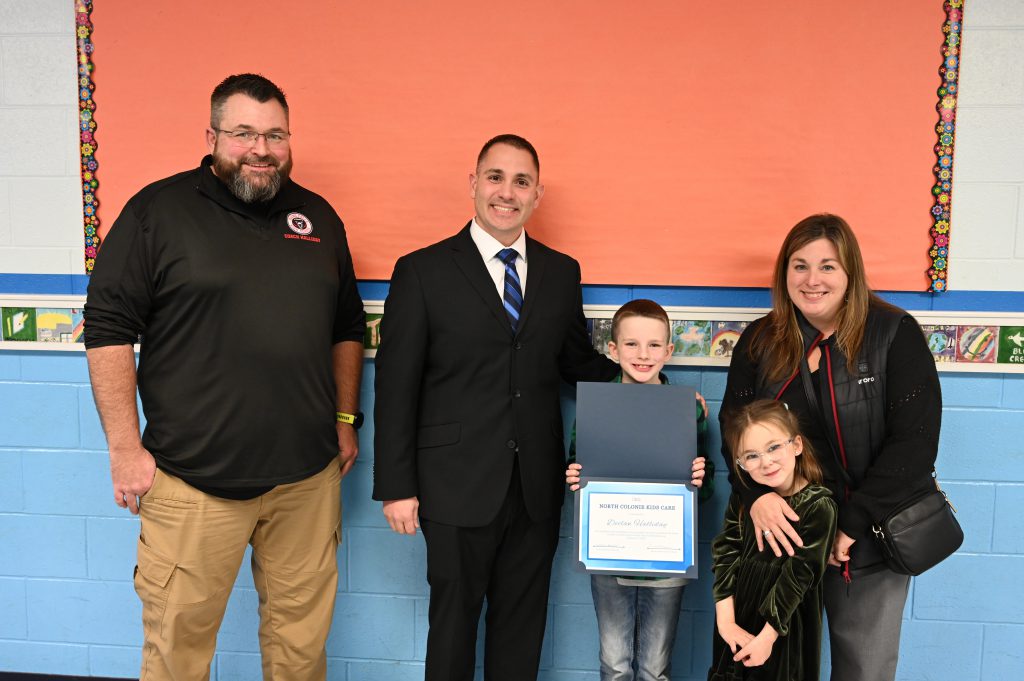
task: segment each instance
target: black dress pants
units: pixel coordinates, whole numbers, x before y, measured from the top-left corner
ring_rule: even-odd
[[[548,593],[553,556],[557,545],[560,515],[535,521],[528,516],[523,500],[519,468],[516,464],[501,510],[490,523],[479,527],[463,527],[441,524],[422,517],[420,522],[427,549],[427,576],[430,586],[429,619],[425,681],[473,681],[477,632],[483,602],[486,596],[487,605],[484,654],[484,676],[487,681],[526,681],[536,679],[547,616]]]

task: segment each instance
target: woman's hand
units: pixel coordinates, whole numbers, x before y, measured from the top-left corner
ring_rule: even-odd
[[[566,480],[566,484],[570,486],[570,491],[577,491],[580,487],[579,483],[582,469],[582,465],[578,463],[570,463],[565,472]]]
[[[751,505],[750,514],[754,524],[756,535],[756,539],[759,551],[764,549],[764,542],[768,544],[777,557],[781,557],[783,550],[790,556],[794,555],[793,544],[802,548],[803,544],[797,531],[791,522],[799,521],[799,516],[782,497],[773,492],[763,495]]]
[[[841,530],[837,530],[832,549],[828,560],[829,564],[837,567],[850,560],[849,552],[855,540]]]

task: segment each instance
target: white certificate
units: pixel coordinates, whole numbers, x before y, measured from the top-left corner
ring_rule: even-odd
[[[646,560],[680,562],[684,560],[684,505],[680,495],[652,494],[641,495],[594,493],[590,495],[589,547],[588,555],[595,559],[628,560]]]
[[[583,477],[574,505],[575,544],[578,568],[593,573],[645,576],[672,576],[697,577],[695,488],[684,483],[661,482],[641,480],[614,480]]]

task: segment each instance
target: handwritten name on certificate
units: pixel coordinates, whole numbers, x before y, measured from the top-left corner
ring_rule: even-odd
[[[595,559],[628,560],[647,560],[680,562],[684,560],[684,505],[679,495],[644,494],[636,495],[595,493],[590,494],[590,511],[588,555]]]

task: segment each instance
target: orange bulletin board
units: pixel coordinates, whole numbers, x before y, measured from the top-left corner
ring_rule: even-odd
[[[814,0],[774,3],[656,0],[649,2],[525,0],[513,3],[375,1],[243,2],[95,0],[92,13],[100,230],[108,229],[129,197],[147,183],[197,165],[205,150],[209,92],[228,73],[259,71],[279,84],[289,96],[296,180],[328,198],[345,220],[360,279],[388,279],[397,256],[454,233],[473,215],[467,180],[482,142],[495,134],[513,131],[530,139],[540,152],[546,194],[529,227],[530,234],[580,259],[586,283],[646,285],[766,286],[776,250],[789,226],[812,212],[830,211],[845,216],[861,239],[872,287],[890,290],[925,290],[936,165],[936,107],[945,14],[941,0],[877,4]]]

